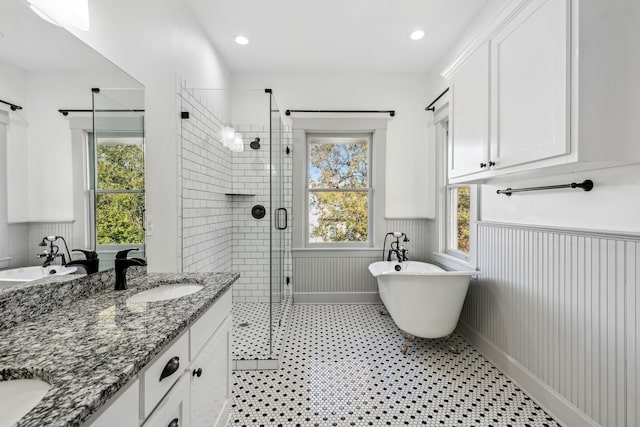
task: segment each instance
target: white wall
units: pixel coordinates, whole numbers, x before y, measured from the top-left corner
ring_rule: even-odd
[[[178,217],[177,194],[178,186],[176,157],[179,145],[176,140],[178,113],[176,109],[177,73],[186,80],[190,87],[211,88],[224,88],[228,86],[229,73],[223,61],[187,8],[181,0],[165,0],[160,7],[154,0],[96,0],[90,2],[91,30],[85,32],[69,28],[71,32],[145,85],[145,116],[147,148],[146,154],[147,170],[146,180],[147,202],[147,214],[153,218],[153,235],[147,235],[147,252],[150,271],[177,271],[182,267],[176,237],[178,233]]]
[[[270,73],[266,74],[234,73],[232,80],[234,89],[273,89],[278,106],[283,113],[287,109],[319,109],[396,110],[396,115],[388,124],[386,159],[386,218],[431,218],[435,215],[434,204],[434,152],[427,142],[427,114],[424,110],[428,93],[426,75],[421,73],[385,74]],[[255,107],[251,96],[234,96],[232,100],[232,120],[234,124],[266,124],[269,117]]]

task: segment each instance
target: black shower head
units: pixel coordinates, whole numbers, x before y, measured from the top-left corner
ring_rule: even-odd
[[[258,137],[256,138],[250,142],[250,148],[253,149],[260,149],[260,138]]]

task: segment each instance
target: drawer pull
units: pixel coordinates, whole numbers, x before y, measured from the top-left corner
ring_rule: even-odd
[[[180,364],[179,363],[179,357],[176,356],[169,360],[169,361],[164,368],[161,374],[159,381],[161,381],[165,378],[170,376],[176,372],[179,368]],[[177,420],[178,419],[174,420],[177,424]]]
[[[180,419],[176,418],[169,423],[168,427],[179,427],[179,420]]]
[[[200,377],[202,374],[202,368],[197,368],[199,369],[194,369],[192,373],[192,376],[195,376]]]

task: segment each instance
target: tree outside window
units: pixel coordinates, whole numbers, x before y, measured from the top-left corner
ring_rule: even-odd
[[[308,242],[313,243],[335,243],[358,242],[363,243],[369,241],[369,208],[371,187],[370,166],[370,135],[313,135],[308,137]]]

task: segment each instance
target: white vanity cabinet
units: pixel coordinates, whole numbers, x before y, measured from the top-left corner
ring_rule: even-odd
[[[97,415],[86,424],[93,427],[109,426],[178,427],[223,426],[227,423],[230,411],[231,375],[231,310],[232,294],[230,288],[189,328],[175,339],[138,374],[138,379],[124,392],[118,395]]]
[[[633,143],[640,127],[630,113],[640,107],[633,80],[635,73],[640,72],[640,58],[631,51],[629,42],[638,31],[631,8],[639,8],[621,0],[607,2],[581,2],[574,0],[514,0],[508,4],[460,56],[442,74],[451,84],[448,154],[449,183],[480,181],[520,173],[539,173],[543,170],[567,172],[640,162],[640,145]],[[624,126],[605,125],[623,120]],[[615,90],[611,86],[612,78],[616,80]]]

